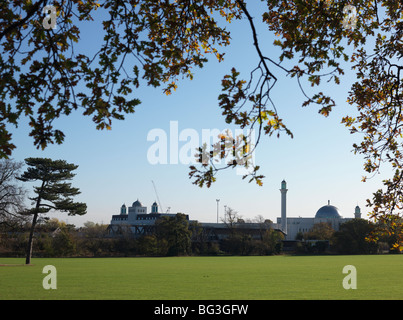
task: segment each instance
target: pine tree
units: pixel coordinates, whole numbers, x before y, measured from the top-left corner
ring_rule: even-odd
[[[79,167],[76,165],[67,163],[65,160],[54,160],[47,158],[28,158],[24,160],[28,166],[27,170],[18,179],[25,182],[31,182],[40,181],[40,186],[34,186],[35,197],[29,198],[35,203],[34,207],[25,211],[24,214],[33,215],[26,255],[26,264],[30,264],[31,260],[33,243],[33,237],[35,228],[39,214],[43,214],[53,210],[66,212],[70,215],[85,215],[87,207],[85,203],[73,202],[72,197],[81,193],[78,188],[74,188],[65,180],[70,180],[76,175],[71,172]]]

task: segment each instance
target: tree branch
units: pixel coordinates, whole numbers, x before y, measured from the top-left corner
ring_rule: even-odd
[[[264,66],[265,70],[269,76],[273,78],[277,82],[277,78],[270,72],[265,60],[266,59],[270,60],[262,55],[258,42],[256,30],[253,22],[253,18],[251,16],[242,0],[236,0],[236,1],[243,11],[248,19],[252,30],[254,42],[254,45],[256,49],[260,59]]]
[[[40,0],[39,2],[35,3],[32,7],[27,13],[26,17],[22,19],[17,21],[6,28],[0,33],[0,41],[1,41],[3,37],[21,26],[26,22],[38,11],[41,6],[42,5],[47,3],[47,0]]]

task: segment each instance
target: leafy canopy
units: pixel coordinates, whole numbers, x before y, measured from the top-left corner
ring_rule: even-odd
[[[66,212],[70,215],[82,215],[86,213],[86,203],[73,202],[72,197],[80,194],[79,189],[72,187],[70,183],[65,181],[71,180],[75,175],[72,171],[77,169],[77,165],[67,163],[65,160],[54,160],[47,158],[28,158],[24,160],[28,166],[27,170],[21,175],[18,179],[24,182],[34,182],[39,181],[40,185],[34,187],[34,193],[37,195],[28,199],[35,202],[35,207],[27,210],[24,214],[31,214],[46,213],[53,209],[59,211]]]
[[[54,120],[64,115],[69,116],[74,110],[81,110],[84,116],[91,116],[98,129],[110,129],[112,119],[122,120],[126,114],[132,114],[140,100],[132,94],[142,78],[147,85],[157,87],[162,86],[165,93],[170,94],[175,88],[179,77],[193,78],[193,67],[202,67],[207,60],[205,54],[213,54],[221,61],[223,57],[218,48],[229,44],[229,32],[218,25],[217,18],[228,22],[241,14],[234,1],[146,1],[134,0],[114,1],[73,0],[53,1],[52,5],[56,8],[56,16],[42,10],[49,1],[14,0],[0,3],[0,95],[0,157],[10,156],[15,146],[11,141],[11,135],[7,129],[7,123],[17,126],[21,116],[28,117],[35,146],[44,149],[50,143],[63,143],[64,133],[53,125]],[[94,55],[78,51],[76,45],[80,39],[81,30],[79,26],[94,20],[93,16],[101,20],[105,37]],[[46,28],[48,21],[56,19],[56,29]]]

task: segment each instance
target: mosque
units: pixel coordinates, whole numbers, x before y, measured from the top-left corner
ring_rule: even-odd
[[[336,207],[330,204],[330,201],[316,212],[315,217],[310,218],[298,217],[287,217],[287,211],[286,207],[287,201],[287,185],[285,179],[281,183],[281,217],[277,218],[277,223],[266,220],[264,224],[258,223],[246,223],[240,220],[235,224],[253,237],[259,237],[262,228],[273,229],[283,233],[286,240],[295,240],[298,233],[304,233],[309,231],[315,224],[322,223],[328,223],[335,231],[339,230],[341,224],[354,219],[352,218],[343,218]],[[175,213],[162,213],[158,212],[158,206],[155,201],[151,206],[151,212],[147,213],[147,207],[142,204],[138,199],[129,208],[124,204],[121,206],[119,215],[113,215],[108,230],[110,235],[116,235],[121,234],[124,230],[129,231],[134,237],[153,233],[156,220],[164,216],[171,217],[176,217]],[[200,223],[204,233],[209,240],[214,241],[220,240],[228,236],[228,226],[224,223]],[[361,211],[359,206],[355,206],[354,218],[362,218],[361,217]],[[185,215],[188,221],[190,216]]]
[[[295,240],[298,233],[304,233],[309,231],[315,224],[322,223],[328,223],[335,231],[339,230],[340,225],[353,219],[353,218],[344,218],[340,215],[339,210],[328,201],[327,205],[323,206],[318,210],[313,218],[293,217],[287,217],[286,202],[286,195],[288,190],[284,179],[281,184],[281,217],[277,219],[277,223],[285,235],[286,240]],[[361,217],[361,211],[358,205],[355,207],[354,218],[362,218]]]

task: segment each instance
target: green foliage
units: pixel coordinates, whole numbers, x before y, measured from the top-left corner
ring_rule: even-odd
[[[191,232],[189,229],[189,223],[187,219],[186,220],[186,215],[178,213],[174,217],[170,217],[164,216],[156,221],[156,240],[165,241],[167,246],[167,255],[171,256],[182,255],[189,255],[191,252]]]
[[[159,238],[155,235],[145,235],[136,240],[136,252],[138,255],[151,256],[159,256],[174,255],[174,249],[170,245],[167,239],[163,238]]]
[[[87,222],[80,228],[69,225],[54,218],[49,220],[41,220],[36,227],[36,240],[33,246],[33,257],[104,257],[147,256],[196,255],[273,255],[282,254],[282,246],[283,234],[272,229],[267,229],[262,225],[261,230],[257,230],[253,235],[240,225],[233,225],[233,231],[228,230],[227,237],[219,241],[203,238],[202,230],[196,230],[201,226],[193,225],[187,229],[183,227],[186,223],[179,218],[164,219],[161,223],[159,230],[154,233],[134,237],[128,233],[112,236],[108,234],[107,225],[103,225]],[[368,242],[366,238],[371,235],[376,225],[363,219],[354,219],[342,225],[337,233],[329,229],[328,224],[319,224],[310,232],[302,235],[296,249],[296,254],[368,254],[393,252],[393,245],[396,241],[395,235],[383,236],[374,242]],[[30,225],[25,225],[17,231],[3,225],[0,229],[0,257],[19,257],[25,254],[27,240],[29,237]],[[188,238],[191,234],[190,245]]]
[[[39,181],[41,185],[34,187],[34,192],[36,196],[29,199],[36,203],[35,207],[28,210],[27,214],[46,213],[53,209],[59,211],[66,212],[70,215],[82,215],[86,213],[86,204],[73,202],[72,197],[80,194],[79,189],[71,186],[71,183],[63,182],[71,179],[76,175],[71,172],[79,167],[73,164],[69,164],[64,160],[54,160],[47,158],[28,158],[24,160],[29,167],[18,179],[24,182],[34,182]]]
[[[377,247],[376,243],[366,241],[368,237],[374,229],[374,225],[370,222],[366,220],[362,219],[354,219],[341,225],[339,231],[335,232],[333,239],[334,248],[338,253],[343,254],[362,254],[377,253]]]
[[[335,232],[331,225],[327,223],[322,222],[314,225],[308,232],[304,233],[303,238],[307,240],[330,240]]]

